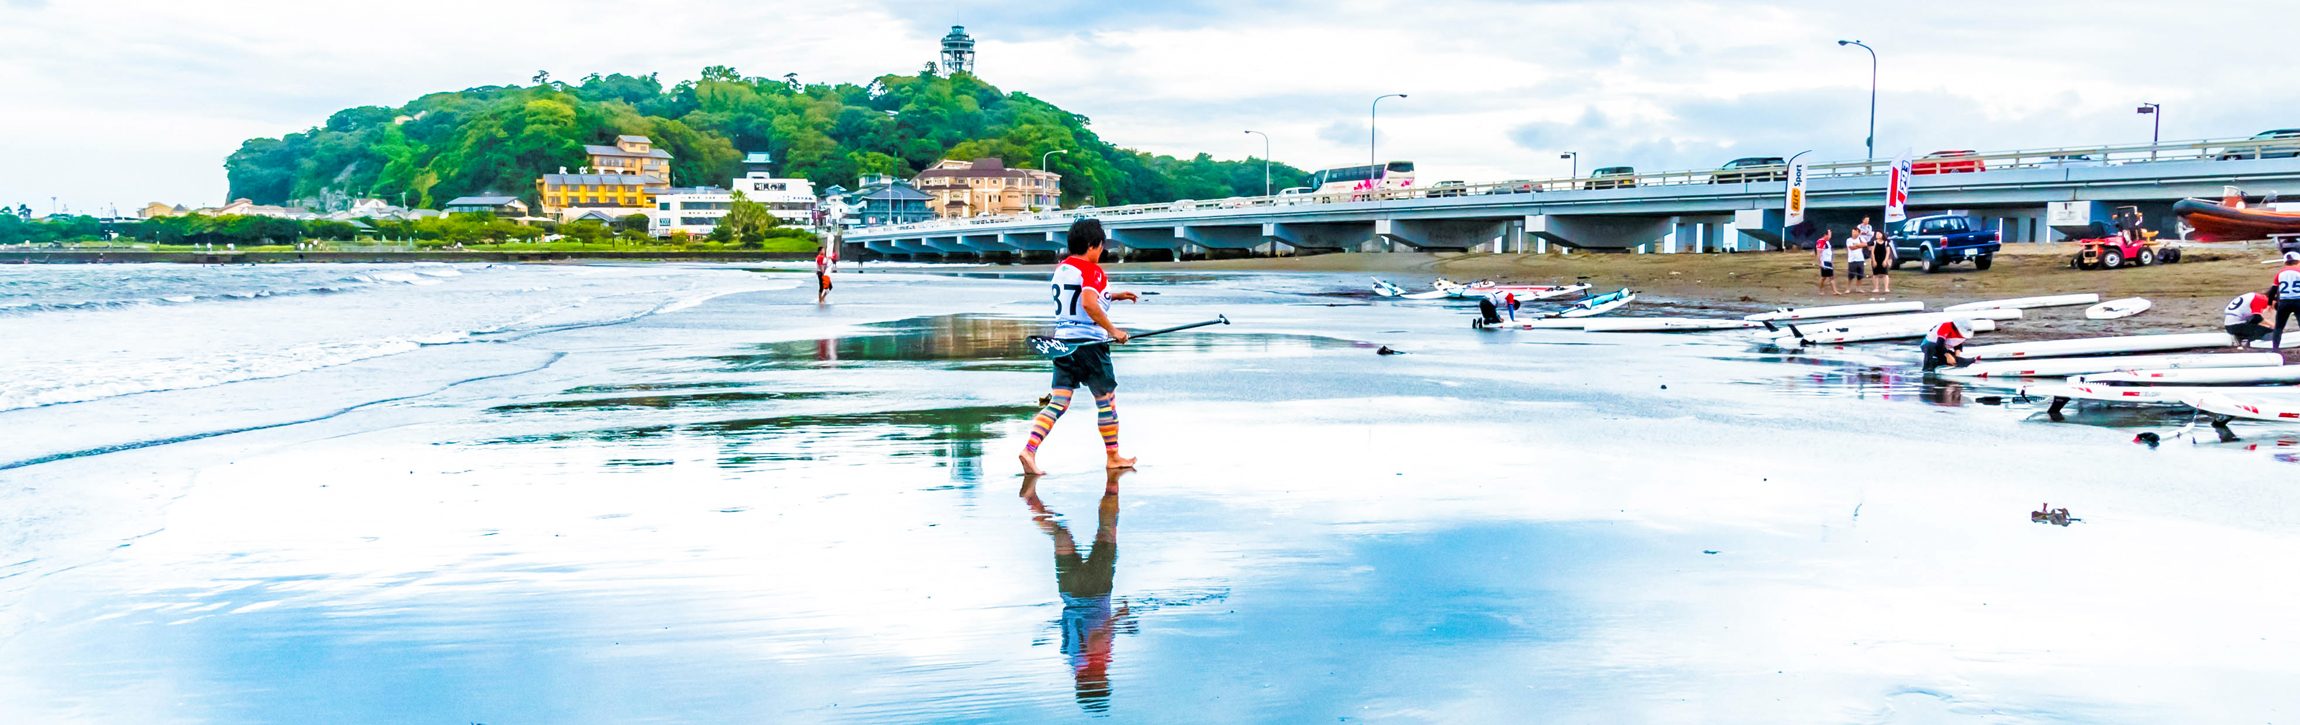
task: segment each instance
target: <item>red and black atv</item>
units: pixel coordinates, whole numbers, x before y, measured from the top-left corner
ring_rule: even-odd
[[[2081,246],[2071,260],[2071,266],[2082,270],[2113,269],[2129,265],[2146,266],[2158,263],[2178,263],[2181,249],[2166,244],[2158,239],[2158,233],[2141,228],[2142,217],[2136,206],[2118,207],[2114,217],[2114,225],[2094,222],[2092,238],[2072,240]]]

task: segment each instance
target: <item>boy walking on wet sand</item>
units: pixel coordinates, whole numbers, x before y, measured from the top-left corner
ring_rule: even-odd
[[[1106,469],[1132,469],[1135,459],[1121,457],[1118,440],[1118,422],[1114,406],[1116,384],[1109,351],[1110,343],[1125,343],[1130,335],[1110,322],[1104,310],[1110,301],[1139,299],[1132,292],[1107,293],[1107,278],[1098,264],[1106,234],[1097,219],[1080,219],[1072,224],[1068,233],[1069,257],[1056,267],[1051,282],[1055,311],[1055,338],[1073,344],[1073,352],[1054,360],[1053,388],[1033,422],[1026,448],[1019,458],[1026,476],[1043,474],[1036,462],[1036,453],[1045,436],[1068,407],[1076,388],[1084,384],[1094,394],[1100,431],[1106,448]]]

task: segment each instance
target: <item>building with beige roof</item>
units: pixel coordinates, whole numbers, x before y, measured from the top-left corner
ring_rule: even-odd
[[[957,218],[1014,214],[1058,207],[1060,198],[1060,175],[1041,170],[1006,168],[1001,159],[991,158],[970,161],[944,160],[914,177],[913,187],[935,197],[931,205],[939,218]]]

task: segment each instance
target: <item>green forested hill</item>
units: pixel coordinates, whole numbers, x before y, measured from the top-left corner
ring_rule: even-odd
[[[730,67],[713,66],[698,80],[664,88],[655,76],[593,75],[577,83],[555,82],[540,74],[532,86],[492,86],[426,95],[399,108],[359,107],[336,112],[322,126],[277,138],[252,138],[225,161],[232,196],[272,205],[331,194],[376,197],[432,209],[457,196],[487,191],[533,197],[535,176],[586,164],[582,144],[608,144],[617,134],[645,134],[674,156],[672,184],[721,185],[736,174],[743,151],[771,151],[778,174],[854,188],[858,174],[887,173],[907,177],[943,158],[1001,158],[1010,166],[1036,168],[1042,152],[1069,148],[1049,164],[1063,179],[1064,202],[1105,205],[1258,195],[1264,186],[1261,160],[1216,161],[1203,153],[1188,161],[1115,147],[1089,131],[1087,119],[1025,94],[1003,92],[968,74],[885,75],[867,85],[800,85],[788,80],[742,76]],[[1301,184],[1304,174],[1291,166],[1271,166],[1277,189]]]

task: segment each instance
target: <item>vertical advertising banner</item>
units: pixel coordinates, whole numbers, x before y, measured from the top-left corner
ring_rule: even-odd
[[[1783,226],[1794,225],[1803,221],[1805,215],[1807,167],[1801,160],[1791,162],[1788,172],[1787,194]]]
[[[1904,150],[1894,161],[1889,171],[1888,185],[1884,221],[1889,224],[1907,220],[1906,207],[1909,191],[1909,182],[1913,165],[1910,150]]]

